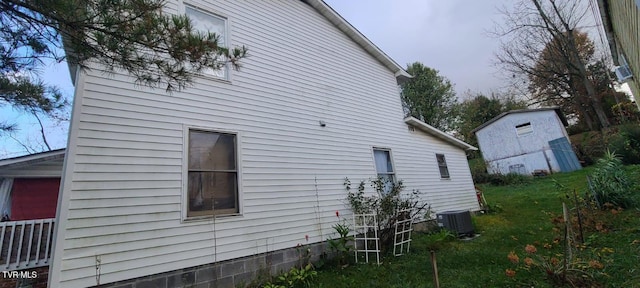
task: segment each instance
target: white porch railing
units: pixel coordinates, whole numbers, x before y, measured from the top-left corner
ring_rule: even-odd
[[[53,227],[55,223],[55,219],[50,219],[24,220],[18,221],[0,222],[1,233],[0,236],[0,269],[6,271],[40,267],[49,265],[51,254],[53,231]]]

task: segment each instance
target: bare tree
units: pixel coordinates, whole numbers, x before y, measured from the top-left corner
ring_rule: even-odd
[[[591,130],[608,127],[609,122],[596,89],[590,78],[588,66],[593,60],[593,45],[585,34],[579,31],[586,28],[588,11],[588,7],[580,1],[570,0],[523,0],[516,3],[512,9],[501,11],[505,18],[504,24],[496,26],[494,34],[502,39],[500,51],[496,55],[497,64],[514,79],[527,83],[529,92],[533,97],[543,94],[547,97],[535,99],[539,102],[568,104],[578,113],[583,116],[586,123]]]

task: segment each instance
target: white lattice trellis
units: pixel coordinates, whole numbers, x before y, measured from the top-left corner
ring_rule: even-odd
[[[413,220],[411,216],[413,211],[410,209],[403,210],[398,210],[397,215],[397,220],[395,224],[394,243],[394,255],[399,256],[409,252],[409,248],[411,243],[412,226]]]
[[[354,232],[355,236],[354,241],[355,260],[357,264],[360,257],[364,256],[365,262],[369,263],[370,254],[375,254],[376,262],[379,266],[380,262],[380,254],[377,219],[375,214],[353,214]]]

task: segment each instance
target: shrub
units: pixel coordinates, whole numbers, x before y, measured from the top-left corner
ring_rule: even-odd
[[[479,184],[488,183],[497,186],[517,185],[530,183],[531,177],[524,175],[514,173],[504,174],[492,174],[484,173],[482,174],[473,175],[474,183]]]
[[[344,186],[347,191],[347,200],[354,214],[376,214],[381,249],[385,250],[391,248],[393,244],[394,228],[396,222],[406,216],[396,213],[400,210],[410,209],[413,214],[408,216],[414,219],[421,218],[424,214],[425,218],[430,218],[431,214],[428,203],[424,202],[420,197],[421,193],[417,190],[407,195],[402,193],[404,186],[401,181],[393,182],[380,177],[369,181],[371,187],[373,187],[376,193],[367,197],[364,191],[367,183],[364,180],[359,183],[357,190],[353,190],[349,179],[345,178]]]
[[[473,180],[475,184],[481,184],[488,183],[499,186],[510,185],[526,184],[530,182],[531,178],[530,176],[513,173],[505,174],[489,174],[486,169],[486,164],[481,161],[469,161],[470,168]]]
[[[486,163],[482,161],[482,157],[478,159],[473,159],[469,161],[470,171],[471,172],[474,183],[478,184],[489,183],[490,176],[487,172],[486,167]]]
[[[623,164],[640,164],[640,126],[634,124],[628,125],[620,126],[619,131],[616,135],[612,136],[609,142],[608,149],[620,156]]]
[[[592,131],[582,133],[570,136],[571,143],[578,159],[583,163],[588,166],[594,164],[596,160],[604,155],[606,149],[605,136],[600,132]]]
[[[637,201],[635,198],[635,187],[623,168],[622,161],[612,152],[607,152],[604,157],[598,160],[597,166],[593,173],[589,174],[590,188],[595,201],[601,209],[605,203],[610,203],[617,207],[627,208],[636,207]]]

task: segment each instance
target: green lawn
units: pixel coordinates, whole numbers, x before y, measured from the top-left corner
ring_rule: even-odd
[[[562,239],[562,230],[554,231],[553,216],[562,215],[562,201],[573,207],[573,202],[554,184],[555,180],[571,190],[575,189],[582,194],[586,188],[585,177],[590,169],[567,174],[560,174],[532,180],[530,184],[514,186],[481,186],[489,204],[500,207],[503,211],[474,217],[475,229],[481,236],[469,241],[455,240],[436,243],[437,235],[415,233],[410,253],[401,257],[385,256],[381,266],[353,264],[345,269],[328,264],[318,270],[318,276],[313,282],[313,287],[434,287],[429,252],[436,248],[440,287],[552,287],[544,272],[534,269],[526,269],[522,261],[529,256],[546,255],[562,259]],[[598,269],[585,268],[602,287],[640,287],[640,211],[636,210],[595,212],[584,216],[586,230],[585,234],[586,244],[576,249],[575,261],[595,260],[605,267]],[[519,266],[510,262],[507,256],[513,250],[519,257]],[[538,251],[533,255],[526,254],[524,247],[528,244],[534,245]],[[512,278],[505,275],[507,268],[516,272],[516,276]],[[634,177],[640,176],[634,168]]]

